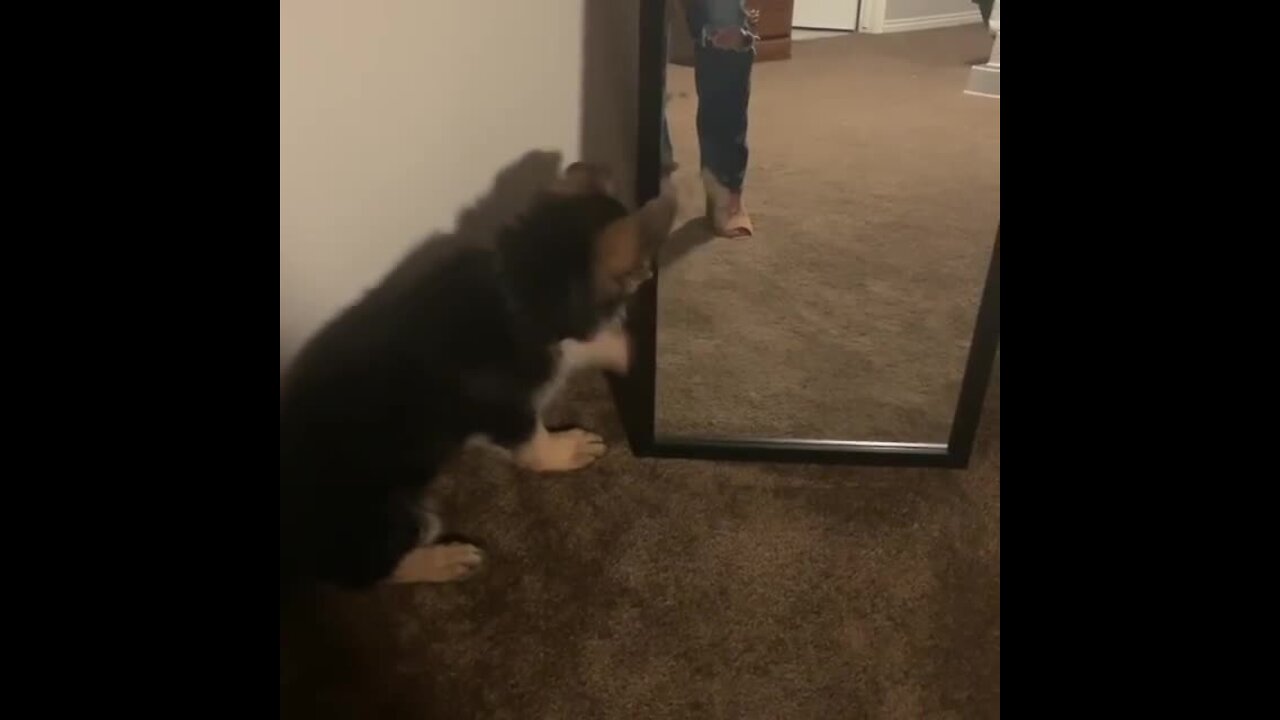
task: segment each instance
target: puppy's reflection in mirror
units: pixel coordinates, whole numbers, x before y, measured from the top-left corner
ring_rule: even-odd
[[[687,221],[672,233],[659,249],[657,264],[659,268],[665,268],[674,264],[689,253],[701,246],[711,241],[715,237],[709,222],[705,217],[697,217]]]

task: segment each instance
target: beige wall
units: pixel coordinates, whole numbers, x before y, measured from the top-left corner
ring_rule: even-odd
[[[420,0],[281,0],[280,135],[280,306],[282,367],[319,325],[377,281],[410,248],[435,231],[451,229],[457,212],[486,192],[499,170],[532,149],[556,150],[569,159],[579,156],[582,98],[584,0],[540,0],[536,2],[424,2]]]
[[[960,13],[980,13],[977,5],[970,0],[884,0],[885,18],[892,20],[955,14]]]

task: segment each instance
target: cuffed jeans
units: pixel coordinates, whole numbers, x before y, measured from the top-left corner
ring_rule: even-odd
[[[701,166],[732,192],[740,191],[744,181],[748,157],[746,138],[751,72],[755,54],[754,37],[749,24],[744,0],[685,0],[687,30],[694,41],[695,81],[698,99],[697,124]],[[744,37],[740,47],[728,48],[717,47],[713,41],[717,33],[727,29],[739,29]],[[662,160],[665,167],[673,161],[673,149],[664,112],[662,127]]]

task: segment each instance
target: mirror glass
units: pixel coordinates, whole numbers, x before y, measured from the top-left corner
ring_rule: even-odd
[[[887,0],[668,0],[663,168],[680,200],[680,214],[658,259],[655,430],[657,436],[795,438],[945,444],[949,436],[1000,212],[998,7],[968,0],[938,0],[943,11]]]

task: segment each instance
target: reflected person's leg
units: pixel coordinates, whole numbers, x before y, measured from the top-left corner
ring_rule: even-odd
[[[676,164],[674,160],[674,152],[670,137],[668,125],[664,109],[661,130],[661,170],[664,178],[672,173],[676,168]]]
[[[664,63],[662,86],[661,90],[663,99],[662,112],[660,156],[661,175],[665,180],[676,168],[674,157],[674,152],[669,130],[666,107],[667,107],[666,92],[666,64]],[[664,31],[663,40],[662,57],[667,57],[669,43],[668,38],[669,31]]]
[[[689,29],[695,41],[695,80],[698,97],[697,120],[703,178],[708,192],[708,213],[717,233],[732,237],[751,236],[752,226],[741,199],[748,158],[747,135],[750,77],[755,55],[755,42],[744,0],[690,0],[686,6]]]

